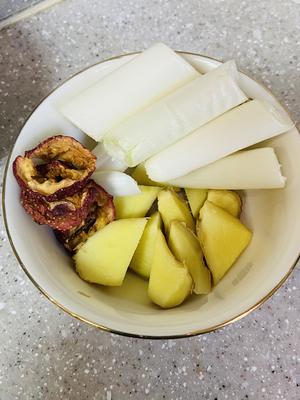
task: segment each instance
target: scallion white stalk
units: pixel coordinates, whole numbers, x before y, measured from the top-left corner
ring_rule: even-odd
[[[128,167],[128,165],[127,164],[117,159],[110,156],[105,149],[102,142],[100,142],[92,151],[93,154],[97,157],[96,164],[96,169],[103,170],[108,170],[124,172]]]
[[[181,177],[168,181],[168,185],[189,188],[230,189],[234,190],[249,189],[268,189],[281,188],[285,186],[286,179],[281,172],[281,168],[273,148],[267,147],[241,151],[223,158],[217,161]]]
[[[293,123],[283,109],[274,106],[267,102],[256,99],[245,103],[231,110],[196,130],[192,133],[146,161],[145,166],[146,171],[150,179],[159,182],[166,182],[182,176],[216,161],[228,155],[245,148],[273,137],[287,131],[293,127]],[[240,169],[237,163],[236,168]]]
[[[104,134],[122,121],[186,83],[198,77],[199,73],[185,60],[166,45],[159,43],[141,53],[111,72],[64,104],[60,108],[61,113],[83,131],[95,140],[100,141]]]
[[[104,147],[113,158],[121,160],[132,167],[137,165],[171,145],[206,123],[236,106],[246,101],[247,97],[238,86],[239,74],[234,61],[229,61],[190,82],[153,104],[129,118],[108,132],[103,139]]]

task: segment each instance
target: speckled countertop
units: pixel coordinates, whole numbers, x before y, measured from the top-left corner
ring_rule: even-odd
[[[0,20],[6,18],[31,6],[36,4],[40,1],[43,1],[41,0],[1,0],[0,3]]]
[[[188,339],[161,341],[131,339],[104,333],[77,321],[59,310],[45,299],[24,275],[10,249],[3,225],[0,228],[0,400],[21,399],[105,400],[132,399],[274,399],[300,400],[300,274],[299,267],[277,293],[259,309],[242,320],[214,333]],[[223,59],[235,58],[242,68],[269,86],[276,95],[288,106],[295,121],[300,122],[300,0],[282,0],[265,1],[217,0],[147,0],[66,0],[48,10],[0,31],[0,150],[2,171],[10,146],[14,141],[26,117],[41,98],[68,76],[90,64],[110,56],[144,48],[157,41],[163,41],[173,48],[202,53]]]

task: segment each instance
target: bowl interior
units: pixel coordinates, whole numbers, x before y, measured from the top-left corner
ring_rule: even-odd
[[[72,261],[55,239],[49,228],[35,224],[24,211],[19,202],[19,188],[13,176],[11,165],[16,156],[33,147],[44,138],[59,133],[71,135],[89,147],[93,146],[94,142],[72,125],[56,111],[58,104],[114,69],[135,55],[128,55],[97,64],[75,76],[57,89],[42,102],[26,122],[15,144],[8,162],[4,191],[4,213],[9,237],[15,252],[24,269],[34,282],[50,299],[73,315],[93,324],[110,330],[132,335],[151,336],[180,336],[208,331],[220,326],[247,312],[267,297],[273,290],[287,275],[299,255],[300,224],[298,223],[300,214],[299,204],[300,186],[299,176],[300,164],[300,141],[296,127],[288,133],[266,142],[274,147],[283,167],[283,173],[288,178],[286,188],[279,190],[270,190],[246,191],[242,194],[244,205],[242,218],[254,232],[253,239],[249,247],[230,271],[208,296],[193,296],[181,306],[170,310],[161,310],[150,302],[147,296],[147,283],[129,271],[122,288],[107,288],[89,284],[81,280],[74,271]],[[242,74],[241,85],[249,97],[267,99],[278,104],[275,98],[259,84]],[[203,73],[214,67],[220,62],[202,56],[184,53],[182,55]]]

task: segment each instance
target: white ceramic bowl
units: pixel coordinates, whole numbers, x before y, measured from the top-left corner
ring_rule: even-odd
[[[89,284],[80,279],[74,271],[70,258],[58,244],[49,228],[35,224],[25,212],[19,202],[19,188],[14,178],[11,166],[16,156],[33,147],[44,138],[60,133],[71,135],[88,146],[93,144],[86,136],[61,116],[56,110],[57,104],[67,97],[71,97],[82,88],[111,71],[136,55],[132,54],[111,59],[97,64],[74,76],[49,95],[35,110],[25,124],[18,137],[9,158],[5,175],[3,198],[4,218],[10,242],[19,262],[33,283],[54,303],[73,316],[102,329],[127,335],[143,337],[179,337],[208,332],[234,321],[248,314],[273,294],[289,275],[296,263],[299,256],[300,228],[300,209],[299,205],[300,191],[300,142],[297,128],[268,142],[274,147],[282,165],[283,172],[287,179],[287,187],[281,190],[254,190],[244,192],[243,218],[254,233],[253,239],[249,247],[234,266],[208,296],[193,296],[181,306],[170,310],[162,310],[151,304],[147,296],[147,283],[129,272],[122,288],[107,288]],[[262,86],[246,76],[242,74],[242,87],[251,98],[262,98],[277,103],[274,97]],[[217,66],[220,62],[200,55],[182,53],[182,55],[198,69],[204,72]]]

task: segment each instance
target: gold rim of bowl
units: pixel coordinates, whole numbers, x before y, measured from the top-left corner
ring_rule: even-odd
[[[16,139],[9,152],[4,172],[2,199],[3,219],[10,245],[17,260],[25,273],[37,289],[50,301],[65,312],[78,320],[103,331],[128,337],[148,339],[170,339],[190,337],[215,331],[241,319],[259,307],[273,295],[278,290],[291,274],[300,258],[300,253],[296,258],[296,259],[286,274],[276,286],[264,297],[252,306],[243,312],[232,318],[214,326],[204,329],[189,331],[183,334],[153,336],[151,335],[142,335],[115,330],[103,325],[94,322],[78,314],[73,312],[57,301],[44,290],[34,279],[22,261],[15,247],[9,230],[6,212],[5,199],[7,173],[12,153],[16,142],[23,128],[31,116],[43,101],[48,97],[56,90],[74,77],[94,66],[105,62],[140,53],[140,51],[127,53],[109,58],[95,63],[74,74],[62,82],[46,95],[40,101],[28,116],[25,121]],[[224,62],[215,58],[197,53],[181,51],[176,51],[177,53],[202,57],[219,62]],[[274,97],[271,91],[258,81],[247,74],[240,70],[245,75],[253,80]],[[292,120],[290,114],[286,108],[280,103]]]

